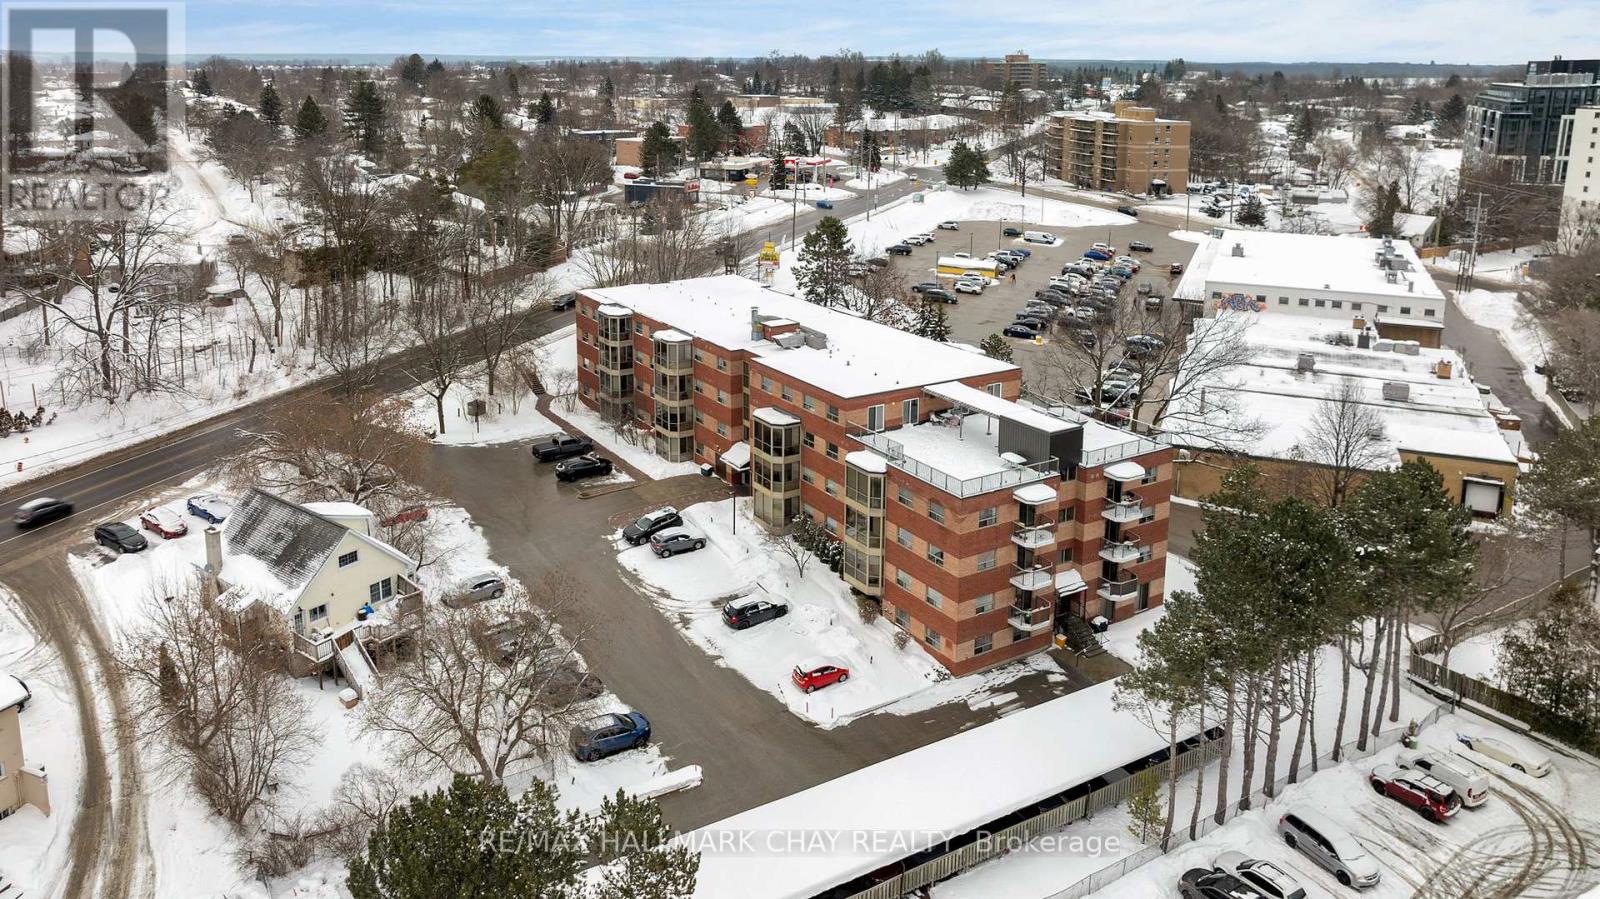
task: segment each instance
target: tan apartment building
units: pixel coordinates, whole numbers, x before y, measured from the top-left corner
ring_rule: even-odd
[[[1118,100],[1111,111],[1054,112],[1047,131],[1046,154],[1047,170],[1054,176],[1082,188],[1112,192],[1160,194],[1187,191],[1190,157],[1190,123],[1157,117],[1155,110]]]
[[[46,774],[42,767],[28,765],[24,758],[20,714],[31,699],[30,693],[21,680],[0,670],[0,818],[5,818],[25,805],[32,805],[46,815],[50,814]]]
[[[1020,369],[973,351],[925,339],[772,291],[736,275],[579,292],[577,313],[580,399],[611,421],[629,421],[649,434],[660,456],[715,466],[724,479],[750,489],[756,518],[777,529],[803,513],[822,524],[843,543],[842,577],[856,592],[880,599],[883,613],[954,673],[962,674],[1049,647],[1056,633],[1081,638],[1091,619],[1119,620],[1162,603],[1174,451],[1169,447],[1064,409],[1047,409],[1021,402]]]
[[[1033,89],[1040,89],[1046,83],[1048,67],[1045,63],[1032,62],[1028,54],[1020,51],[1013,54],[1006,54],[1001,61],[985,60],[981,63],[980,77],[986,80],[991,77],[997,79],[1002,86],[1007,83],[1013,83],[1022,88]]]

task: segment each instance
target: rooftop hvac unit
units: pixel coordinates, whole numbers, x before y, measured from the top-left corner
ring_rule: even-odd
[[[1390,352],[1394,350],[1395,344],[1393,340],[1380,338],[1374,342],[1373,349],[1378,352]]]
[[[1392,270],[1386,270],[1384,274],[1386,283],[1393,284],[1398,283],[1398,273]]]
[[[1297,370],[1301,372],[1313,372],[1315,369],[1315,355],[1308,353],[1300,353],[1297,359]]]
[[[1245,252],[1242,243],[1234,243],[1231,254],[1234,257],[1245,257]]]
[[[1382,396],[1385,401],[1402,402],[1409,401],[1409,383],[1388,381],[1382,384]]]
[[[797,332],[791,332],[779,335],[775,339],[776,343],[781,347],[785,349],[795,349],[804,345],[806,341],[804,334]]]

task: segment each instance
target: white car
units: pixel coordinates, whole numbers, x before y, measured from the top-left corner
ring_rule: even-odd
[[[954,289],[958,292],[970,294],[982,294],[985,288],[985,284],[981,281],[966,279],[961,279],[954,282]]]
[[[953,258],[957,258],[970,259],[972,254],[966,251],[960,251],[952,254]]]
[[[1473,751],[1534,777],[1544,777],[1550,772],[1550,758],[1538,750],[1495,737],[1478,736],[1458,733],[1457,740]]]
[[[1454,789],[1461,798],[1466,807],[1476,807],[1485,802],[1489,796],[1489,782],[1487,776],[1466,762],[1447,753],[1427,750],[1404,750],[1397,755],[1396,764],[1400,767],[1428,774]]]
[[[1084,279],[1073,276],[1061,276],[1050,279],[1049,284],[1052,286],[1072,290],[1085,283]]]
[[[920,234],[916,234],[903,238],[901,242],[909,245],[920,246],[931,242],[932,238],[928,236]]]
[[[937,228],[941,230],[959,231],[960,227],[958,221],[949,220],[938,222]]]
[[[1092,249],[1099,251],[1112,256],[1117,255],[1117,248],[1107,243],[1100,242],[1092,244]]]

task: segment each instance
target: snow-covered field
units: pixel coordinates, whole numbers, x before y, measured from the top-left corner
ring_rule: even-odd
[[[706,549],[661,560],[646,546],[631,548],[618,537],[619,561],[639,578],[641,591],[683,632],[685,638],[784,703],[795,714],[827,729],[879,710],[908,715],[944,702],[965,699],[975,707],[1008,701],[1002,689],[1007,681],[1035,671],[1060,671],[1047,655],[963,678],[952,678],[914,642],[899,650],[893,644],[895,629],[886,621],[863,624],[847,585],[822,563],[812,559],[801,576],[787,556],[772,548],[762,527],[751,516],[749,499],[738,499],[739,518],[735,535],[731,501],[703,503],[682,510],[688,531],[708,537]],[[748,596],[771,598],[789,604],[789,615],[740,631],[730,630],[721,621],[720,608],[727,600]],[[807,695],[793,684],[789,675],[798,660],[816,656],[833,657],[852,671],[849,680]]]

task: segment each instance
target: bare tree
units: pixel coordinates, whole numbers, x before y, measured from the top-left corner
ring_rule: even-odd
[[[407,306],[407,322],[416,357],[406,371],[420,389],[434,400],[438,428],[437,433],[445,433],[444,400],[470,355],[467,342],[455,336],[465,323],[461,300],[453,291],[440,285],[430,285],[412,296]]]
[[[286,677],[274,663],[281,658],[284,644],[280,626],[265,616],[247,622],[206,597],[198,574],[160,583],[146,601],[146,615],[120,648],[119,667],[142,699],[139,725],[147,739],[159,738],[164,762],[171,773],[191,776],[199,793],[217,814],[237,826],[272,809],[276,784],[286,779],[315,744],[307,720],[308,704],[290,688]]]
[[[783,555],[795,565],[797,577],[803,577],[805,569],[814,558],[815,554],[808,544],[801,542],[793,524],[780,530],[768,532],[765,541],[770,551]]]
[[[1547,354],[1547,371],[1558,388],[1591,404],[1600,399],[1600,308],[1573,308],[1554,314],[1547,329],[1550,339]]]
[[[537,276],[533,278],[480,283],[465,304],[469,339],[484,364],[486,390],[491,397],[496,391],[498,371],[507,352],[521,341],[523,326],[538,309],[547,304],[553,293],[552,283],[547,277]]]
[[[916,317],[917,306],[913,302],[902,272],[892,263],[887,267],[864,266],[854,284],[844,290],[841,306],[866,320],[903,329],[909,327]]]
[[[1342,380],[1334,393],[1321,401],[1308,426],[1299,450],[1306,460],[1317,466],[1317,474],[1313,479],[1317,498],[1329,507],[1340,506],[1357,480],[1365,474],[1394,461],[1393,451],[1388,442],[1382,416],[1376,407],[1368,402],[1358,382],[1347,378]]]
[[[389,740],[391,760],[402,769],[434,776],[442,769],[500,783],[513,766],[526,762],[548,763],[564,746],[568,731],[581,718],[598,689],[583,669],[576,645],[562,634],[554,619],[562,607],[580,600],[578,583],[569,576],[557,571],[527,590],[514,583],[504,599],[464,609],[435,608],[423,624],[413,657],[386,674],[383,689],[367,702],[362,721],[363,730]]]

